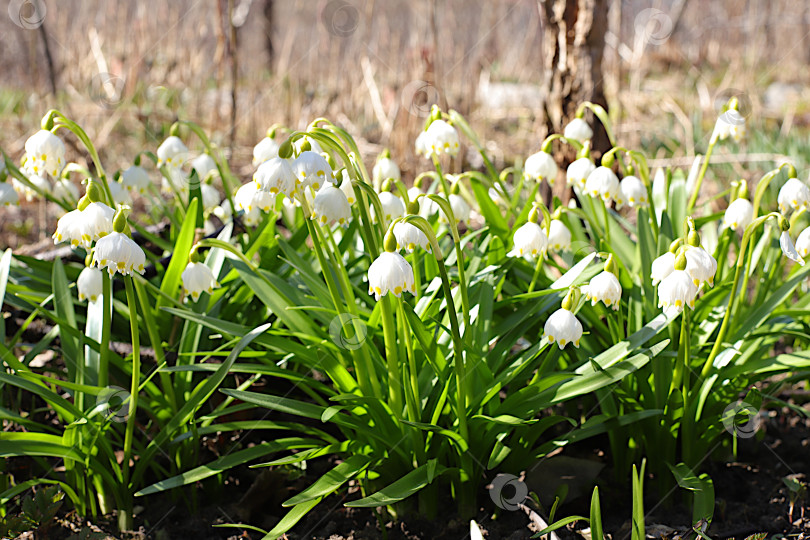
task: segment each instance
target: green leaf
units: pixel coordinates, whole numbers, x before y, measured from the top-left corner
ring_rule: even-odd
[[[169,264],[163,277],[160,288],[161,293],[172,298],[177,298],[181,280],[181,275],[188,262],[188,255],[193,244],[196,225],[198,200],[194,199],[190,203],[181,229],[177,237]],[[162,296],[158,296],[155,308],[156,318],[165,320],[166,316],[159,311],[161,307],[167,305],[167,301]]]
[[[508,224],[502,215],[499,209],[490,197],[488,189],[479,179],[472,177],[470,180],[474,195],[479,204],[480,211],[491,231],[504,240],[508,242],[508,237],[510,230]]]
[[[590,517],[591,539],[594,540],[603,540],[604,538],[602,526],[601,509],[598,487],[597,485],[593,491],[590,509]]]
[[[273,529],[262,538],[262,540],[276,540],[287,532],[315,506],[323,499],[314,499],[300,504],[292,508]]]
[[[433,479],[448,471],[434,459],[412,471],[396,481],[377,492],[369,496],[356,501],[351,501],[344,505],[348,507],[359,507],[370,508],[390,505],[405,499],[409,497],[431,483]],[[435,474],[430,473],[435,470]]]
[[[80,340],[77,327],[72,295],[68,283],[62,261],[58,258],[54,260],[52,271],[52,283],[54,299],[54,303],[56,314],[65,323],[59,325],[60,339],[70,379],[75,381],[77,376],[83,378],[82,361],[79,355],[80,345]]]
[[[281,504],[285,507],[294,506],[311,500],[316,498],[320,498],[334,492],[343,484],[354,477],[368,466],[371,461],[371,459],[363,455],[354,455],[341,463],[325,474],[306,489]]]
[[[3,305],[6,289],[10,271],[10,266],[12,258],[12,250],[9,248],[4,251],[2,257],[0,257],[0,306]],[[5,321],[4,317],[0,317],[0,343],[5,343],[6,338],[5,325]],[[1,154],[0,159],[2,159]]]

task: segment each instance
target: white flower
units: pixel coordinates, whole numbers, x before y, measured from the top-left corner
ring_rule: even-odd
[[[806,207],[810,204],[810,189],[806,184],[795,178],[790,178],[782,187],[779,191],[777,201],[781,213],[787,213],[789,208],[796,210]]]
[[[262,163],[254,174],[253,179],[260,190],[274,194],[282,193],[291,198],[296,188],[296,176],[289,161],[280,157],[276,157],[268,160]]]
[[[644,207],[648,205],[648,197],[647,190],[642,181],[636,176],[631,175],[623,178],[620,183],[620,189],[619,198],[617,198],[617,205],[620,207],[626,204],[632,208],[637,206]]]
[[[586,157],[583,157],[576,160],[569,165],[566,173],[568,186],[578,186],[581,190],[585,188],[587,180],[591,173],[597,168],[591,159]]]
[[[214,288],[219,286],[211,269],[201,262],[189,262],[181,276],[185,296],[190,296],[196,301],[200,296],[204,292],[212,293]]]
[[[414,144],[415,154],[419,156],[429,157],[427,142],[427,137],[426,132],[422,131],[416,138]]]
[[[436,213],[439,209],[438,205],[432,200],[426,197],[418,198],[419,206],[419,215],[427,219]],[[413,186],[407,190],[409,200],[413,201],[417,200],[417,197],[423,193],[421,189],[415,186]]]
[[[600,166],[593,171],[588,177],[585,187],[585,192],[592,197],[600,197],[606,202],[613,200],[618,198],[620,190],[620,184],[618,178],[612,170],[604,166]]]
[[[210,210],[220,205],[221,200],[220,193],[213,185],[206,183],[202,183],[200,186],[203,206],[204,210]]]
[[[475,520],[470,520],[470,540],[484,540],[482,532]]]
[[[175,136],[170,136],[157,148],[157,155],[158,159],[157,166],[159,168],[164,165],[171,168],[177,168],[181,167],[188,157],[189,150],[179,137]]]
[[[309,150],[319,154],[323,154],[323,149],[317,141],[309,137],[305,136],[301,137],[294,142],[294,147],[298,153],[302,152],[304,147],[305,143],[309,143]]]
[[[545,180],[551,185],[553,185],[558,172],[558,167],[552,156],[547,152],[542,150],[529,156],[526,160],[524,168],[524,172],[525,176],[538,182]]]
[[[797,251],[791,239],[788,231],[782,231],[780,238],[780,246],[785,256],[803,266],[805,262],[801,255]]]
[[[464,198],[456,194],[451,194],[449,197],[449,202],[456,222],[463,222],[465,223],[469,221],[471,212],[471,208]]]
[[[73,183],[66,179],[57,179],[54,183],[52,192],[55,198],[69,201],[75,203],[79,198],[79,190]]]
[[[101,268],[106,268],[111,276],[118,272],[124,275],[129,275],[135,272],[143,274],[144,270],[145,258],[143,250],[126,234],[117,232],[112,232],[98,241],[93,251],[92,264]]]
[[[400,198],[389,192],[378,193],[384,215],[385,223],[389,223],[395,219],[404,216],[406,210],[404,202]]]
[[[796,240],[795,247],[801,257],[807,257],[810,253],[810,227],[803,230],[799,235]]]
[[[354,190],[350,176],[346,170],[347,169],[342,169],[342,178],[339,188],[343,191],[350,205],[355,203],[356,198]]]
[[[347,198],[343,191],[328,181],[317,193],[314,198],[312,205],[311,219],[319,221],[324,224],[328,223],[346,226],[351,218],[351,208]]]
[[[121,172],[121,182],[124,187],[131,190],[135,190],[142,195],[146,193],[151,182],[147,171],[143,168],[137,165],[133,165]]]
[[[191,161],[191,165],[196,172],[201,181],[202,180],[206,179],[209,173],[216,175],[218,174],[217,164],[213,158],[208,153],[202,153]]]
[[[74,249],[80,245],[87,249],[91,246],[93,241],[97,241],[112,231],[112,221],[115,211],[104,203],[91,203],[83,210],[74,210],[62,216],[58,221],[56,230],[53,236],[55,245],[64,241],[69,242]]]
[[[275,196],[269,192],[260,190],[255,182],[248,182],[240,187],[234,196],[234,205],[237,210],[244,210],[247,215],[259,210],[269,212],[273,207],[275,200]]]
[[[252,163],[254,167],[258,166],[265,161],[278,156],[279,145],[271,137],[265,137],[254,146],[252,155],[253,155]]]
[[[443,120],[439,119],[433,121],[425,132],[424,142],[427,156],[433,155],[439,156],[443,153],[453,156],[457,155],[460,148],[458,134],[454,127]]]
[[[723,225],[728,228],[734,231],[740,230],[744,231],[753,220],[753,206],[746,198],[738,198],[729,205],[725,212],[723,220]]]
[[[81,302],[87,299],[95,303],[102,294],[102,288],[103,282],[102,277],[102,273],[98,268],[90,267],[85,267],[80,274],[77,280],[78,297]]]
[[[499,206],[507,206],[508,204],[502,195],[500,191],[499,191],[494,188],[489,188],[488,195],[495,204]],[[409,192],[410,194],[410,189]]]
[[[663,279],[658,287],[658,306],[666,310],[673,305],[680,313],[687,305],[694,309],[695,299],[698,289],[691,276],[685,270],[673,270],[670,274]]]
[[[4,206],[17,205],[19,202],[19,198],[17,194],[12,185],[6,182],[0,182],[0,205]]]
[[[409,263],[397,252],[383,252],[369,267],[368,274],[369,294],[374,294],[376,300],[390,292],[399,298],[404,290],[416,294],[413,271]]]
[[[64,241],[69,241],[74,248],[83,244],[81,227],[82,223],[82,211],[77,209],[69,212],[65,214],[58,220],[56,230],[52,237],[55,245]]]
[[[231,219],[233,214],[230,202],[228,200],[224,200],[221,204],[213,209],[212,213],[224,223]],[[256,189],[255,184],[256,183],[250,182],[247,184],[253,186],[254,190]],[[234,206],[237,205],[236,201],[236,197],[234,195]]]
[[[132,205],[132,199],[130,194],[123,186],[120,182],[113,181],[109,181],[108,185],[115,204]]]
[[[409,252],[414,252],[416,247],[418,246],[424,249],[428,252],[431,252],[431,247],[428,239],[422,230],[413,224],[402,222],[397,222],[393,228],[393,233],[396,239],[398,249],[405,249]]]
[[[581,142],[591,139],[593,135],[593,131],[583,118],[574,118],[565,126],[563,134],[565,138],[572,139]]]
[[[332,170],[327,160],[320,154],[313,151],[304,151],[293,161],[292,166],[297,183],[301,185],[302,189],[310,185],[315,193],[328,181],[334,178]]]
[[[513,236],[514,250],[510,252],[510,256],[529,256],[534,257],[540,254],[545,253],[548,247],[548,239],[542,228],[536,223],[529,221],[516,230]]]
[[[692,277],[696,286],[705,280],[711,287],[717,268],[717,263],[713,256],[701,247],[688,247],[685,252],[687,263],[685,271]]]
[[[40,196],[39,192],[33,188],[21,182],[15,178],[12,178],[12,187],[17,191],[18,195],[24,197],[26,201],[30,202],[36,199]],[[30,183],[44,193],[51,193],[51,185],[47,178],[42,175],[36,174],[27,177]]]
[[[36,133],[27,139],[25,146],[25,150],[27,158],[25,164],[26,172],[33,175],[49,174],[54,178],[58,177],[59,173],[62,169],[65,162],[65,146],[61,139],[50,131],[45,130],[41,130]]]
[[[722,141],[731,136],[735,141],[739,142],[745,134],[746,130],[746,126],[745,119],[738,110],[730,109],[720,115],[717,120],[711,137],[710,142]]]
[[[548,243],[551,249],[557,252],[566,251],[570,249],[572,236],[569,230],[562,221],[555,219],[551,219],[548,239]]]
[[[545,324],[543,337],[547,337],[550,343],[556,342],[559,348],[562,349],[569,343],[573,343],[575,347],[579,348],[579,342],[583,333],[583,329],[582,325],[571,311],[564,308],[560,308],[551,315]]]
[[[651,267],[651,273],[652,285],[655,286],[673,272],[676,258],[674,254],[668,251],[653,261]]]
[[[611,307],[618,311],[622,293],[622,287],[616,275],[609,271],[605,270],[590,280],[589,284],[583,288],[587,299],[591,300],[592,306],[601,301],[607,307]]]
[[[382,188],[382,184],[388,179],[401,180],[401,173],[397,164],[389,157],[381,157],[374,166],[372,171],[373,183],[373,187],[378,191]]]

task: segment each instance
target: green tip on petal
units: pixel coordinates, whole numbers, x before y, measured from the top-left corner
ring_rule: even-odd
[[[387,148],[386,148],[381,152],[380,157],[381,158],[386,158],[390,159],[391,155],[390,150]]]
[[[687,244],[693,247],[698,247],[700,244],[700,236],[698,232],[692,229],[687,236]]]
[[[396,239],[391,229],[386,234],[384,241],[384,248],[386,252],[395,252],[397,249],[397,244]]]
[[[677,257],[674,265],[674,269],[676,270],[680,270],[682,271],[686,269],[687,264],[687,260],[685,255],[682,251]]]
[[[782,232],[788,231],[790,228],[790,224],[788,219],[781,215],[780,215],[778,219],[780,228]]]
[[[679,248],[683,243],[683,239],[679,238],[675,240],[670,244],[668,251],[674,254]]]

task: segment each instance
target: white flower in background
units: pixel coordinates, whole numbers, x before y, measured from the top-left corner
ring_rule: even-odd
[[[70,242],[73,248],[83,244],[81,227],[82,223],[82,219],[81,210],[76,209],[65,214],[58,220],[56,230],[52,236],[55,245],[64,241]]]
[[[556,342],[559,348],[563,349],[567,344],[571,343],[578,348],[583,332],[583,326],[573,313],[563,306],[551,315],[545,324],[543,337],[547,337],[550,343]]]
[[[648,195],[647,190],[643,182],[636,176],[631,175],[623,178],[620,183],[620,189],[619,198],[617,198],[617,204],[619,207],[626,205],[632,207],[644,207],[648,206]]]
[[[132,199],[130,194],[123,186],[120,182],[110,181],[108,185],[115,204],[132,205]]]
[[[397,164],[388,156],[384,154],[376,163],[373,168],[372,173],[374,189],[378,191],[381,189],[383,182],[389,179],[400,180],[401,178],[401,173]]]
[[[427,141],[427,136],[426,132],[422,131],[418,135],[415,140],[414,145],[415,154],[419,156],[425,157],[429,157],[429,151]]]
[[[423,193],[421,189],[420,188],[416,186],[411,186],[413,187],[408,188],[407,193],[409,202],[410,201],[415,201],[419,195]]]
[[[746,198],[738,198],[729,205],[725,212],[723,220],[723,225],[728,228],[734,231],[740,230],[744,231],[753,220],[753,206]]]
[[[143,274],[145,262],[145,255],[141,247],[126,234],[114,231],[100,239],[93,250],[92,264],[101,268],[107,268],[111,277],[117,272],[123,275],[129,275],[135,272]]]
[[[739,142],[744,136],[746,132],[746,123],[745,119],[739,111],[734,109],[729,109],[720,115],[717,120],[711,137],[710,142],[722,141],[730,137]]]
[[[807,207],[810,202],[810,188],[801,181],[796,178],[789,178],[779,191],[777,200],[780,211],[784,214],[790,209],[796,210]]]
[[[581,157],[570,164],[566,172],[568,186],[576,186],[581,189],[585,189],[586,183],[589,176],[596,168],[595,164],[587,157]]]
[[[586,298],[590,300],[592,305],[596,305],[600,300],[607,308],[611,308],[618,311],[622,293],[622,287],[616,275],[612,271],[605,270],[593,278],[592,278],[587,286],[583,288],[583,292],[585,292]]]
[[[80,274],[77,280],[78,297],[81,302],[88,299],[92,302],[96,302],[102,294],[102,285],[103,287],[102,273],[98,268],[90,267],[85,267]]]
[[[342,179],[339,187],[346,197],[350,205],[354,204],[356,198],[350,175],[348,173],[346,169],[342,169]]]
[[[323,154],[324,151],[318,142],[310,137],[305,136],[297,139],[294,143],[294,147],[297,153],[305,152],[304,148],[307,142],[309,146],[309,150],[319,154]]]
[[[25,151],[27,158],[25,164],[25,169],[28,174],[35,175],[41,175],[48,174],[55,178],[57,178],[65,163],[65,146],[62,140],[57,136],[51,132],[46,130],[41,130],[36,133],[27,139],[25,146]]]
[[[489,188],[488,195],[493,202],[499,206],[507,206],[508,204],[502,195],[500,191],[493,188]],[[410,195],[410,189],[409,192]]]
[[[465,223],[469,221],[471,212],[471,208],[464,198],[459,195],[450,193],[449,201],[452,211],[457,223],[461,222]]]
[[[404,202],[398,197],[391,193],[391,192],[385,192],[379,193],[379,197],[384,215],[385,223],[389,223],[396,219],[404,216],[406,210]]]
[[[409,252],[414,252],[416,247],[420,247],[428,252],[431,252],[431,247],[428,239],[424,232],[416,226],[412,224],[403,222],[397,222],[393,228],[393,233],[396,239],[398,249],[405,249]]]
[[[780,246],[785,256],[803,266],[804,266],[805,262],[801,255],[797,251],[791,239],[788,231],[782,231],[780,238]]]
[[[273,207],[275,202],[275,196],[269,192],[260,190],[255,182],[248,182],[240,187],[234,196],[234,205],[237,210],[242,210],[247,214],[261,210],[268,213]]]
[[[438,156],[444,153],[453,156],[457,155],[460,147],[458,134],[455,128],[443,120],[439,119],[433,121],[425,132],[425,136],[424,140],[427,156],[433,155]]]
[[[265,161],[278,156],[279,144],[269,137],[265,137],[254,146],[252,154],[253,156],[252,165],[256,167]]]
[[[688,247],[685,252],[687,263],[685,271],[692,277],[695,285],[699,286],[701,282],[706,282],[712,287],[714,277],[717,270],[717,261],[706,250],[698,246],[696,247]]]
[[[17,193],[12,186],[12,185],[7,182],[0,182],[0,206],[7,206],[16,205],[20,202]]]
[[[233,215],[232,210],[231,204],[228,200],[224,200],[221,204],[213,209],[212,213],[221,221],[225,223],[231,219]],[[256,188],[255,183],[250,182],[246,185],[252,185],[255,191]],[[237,204],[234,195],[234,206],[238,205]]]
[[[27,202],[35,200],[40,196],[38,191],[14,178],[12,180],[12,186],[17,192],[20,197],[24,197]],[[51,184],[45,176],[35,174],[28,177],[29,182],[36,187],[42,192],[47,193],[51,193]]]
[[[324,224],[328,223],[332,224],[336,223],[343,226],[347,226],[351,217],[351,207],[345,194],[331,183],[328,182],[318,191],[314,198],[312,205],[311,219],[316,220]]]
[[[695,300],[698,290],[692,277],[684,270],[679,270],[675,269],[666,277],[661,282],[658,287],[658,306],[666,310],[673,306],[680,312],[687,306],[694,308]]]
[[[655,286],[673,272],[676,258],[674,253],[668,251],[654,260],[651,266],[651,273],[652,285]]]
[[[203,183],[200,185],[203,207],[205,211],[210,210],[218,206],[222,200],[219,191],[212,185],[207,183]]]
[[[60,178],[54,182],[52,193],[56,199],[65,200],[74,203],[79,199],[79,190],[73,183],[66,179]]]
[[[552,219],[550,223],[548,242],[550,248],[556,252],[566,251],[570,249],[572,236],[570,231],[561,220],[556,219]]]
[[[581,142],[591,139],[593,136],[593,131],[586,121],[582,118],[574,118],[565,126],[563,134],[565,138],[572,139]]]
[[[296,175],[289,161],[280,157],[276,157],[268,160],[262,163],[254,174],[253,179],[260,190],[274,194],[282,193],[291,198],[296,189]]]
[[[189,191],[189,185],[186,176],[182,169],[173,167],[169,167],[166,169],[167,175],[161,176],[161,191],[166,194],[172,196],[178,195],[184,198],[187,198]]]
[[[540,225],[531,221],[529,221],[516,230],[513,236],[514,249],[508,254],[511,256],[529,256],[534,257],[540,254],[544,254],[548,248],[548,238]]]
[[[194,169],[201,180],[203,180],[207,178],[209,174],[218,175],[218,169],[215,161],[208,153],[202,153],[191,161],[192,168]]]
[[[399,253],[384,251],[369,267],[368,274],[369,294],[374,294],[376,301],[390,292],[399,298],[404,290],[416,294],[413,270],[409,263]]]
[[[165,165],[170,168],[180,168],[187,159],[189,155],[189,150],[179,137],[175,136],[170,136],[158,147],[157,154],[158,159],[157,166],[159,168]]]
[[[438,204],[425,196],[418,199],[419,207],[419,215],[423,218],[428,219],[439,211]],[[423,194],[422,190],[418,187],[414,186],[407,190],[409,201],[416,201],[418,196]]]
[[[606,202],[617,199],[620,191],[620,184],[618,178],[612,170],[604,166],[600,166],[593,171],[588,177],[585,187],[585,192],[589,195],[595,198],[600,197]]]
[[[316,193],[327,181],[331,181],[334,177],[333,172],[327,160],[320,154],[313,151],[304,151],[293,161],[292,166],[297,183],[300,184],[302,189],[310,185]]]
[[[144,168],[136,165],[133,165],[121,172],[121,183],[127,189],[136,191],[141,195],[145,194],[149,187],[151,181],[147,172]]]
[[[524,174],[526,177],[539,182],[545,180],[552,186],[558,173],[558,167],[552,156],[547,152],[542,150],[529,156],[526,160],[524,167]]]
[[[203,292],[212,293],[214,288],[219,286],[211,269],[202,262],[189,262],[181,276],[185,296],[191,296],[193,300],[197,301]]]
[[[804,258],[810,255],[810,227],[803,230],[799,235],[796,240],[795,247],[800,256]]]

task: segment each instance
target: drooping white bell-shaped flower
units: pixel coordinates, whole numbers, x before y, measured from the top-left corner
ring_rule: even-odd
[[[810,256],[810,227],[807,227],[799,234],[795,243],[795,247],[800,256],[804,258]]]
[[[253,179],[261,191],[269,192],[274,195],[281,193],[290,198],[291,198],[295,191],[297,182],[295,173],[289,160],[278,157],[264,161],[254,174]]]
[[[442,154],[447,154],[451,156],[457,156],[460,147],[458,134],[455,128],[445,121],[440,119],[433,121],[425,132],[425,136],[424,141],[426,149],[426,154],[429,156],[433,155],[438,156]]]
[[[746,124],[745,117],[737,110],[733,109],[729,109],[718,116],[712,135],[710,139],[710,143],[724,140],[730,137],[737,142],[741,141],[746,132]]]
[[[524,175],[528,178],[540,182],[545,180],[552,186],[558,173],[558,167],[551,154],[542,150],[529,156],[526,160],[524,167]]]
[[[669,251],[653,260],[651,267],[651,274],[652,284],[654,287],[674,271],[674,266],[676,258],[674,253]]]
[[[234,205],[237,210],[242,210],[247,214],[260,211],[268,212],[273,208],[276,196],[267,191],[260,190],[255,182],[248,182],[240,187],[234,196]]]
[[[687,261],[686,271],[693,279],[696,286],[705,281],[712,287],[713,282],[717,269],[717,263],[713,256],[700,246],[694,247],[690,247],[686,249],[685,254]]]
[[[401,172],[397,164],[390,157],[387,151],[382,154],[375,164],[372,170],[373,188],[378,191],[381,190],[383,184],[387,179],[400,180],[401,178]]]
[[[570,249],[571,245],[572,236],[570,231],[562,221],[557,219],[552,219],[550,223],[548,241],[549,248],[553,251],[558,252],[566,251]]]
[[[130,194],[124,187],[120,182],[114,181],[109,181],[108,184],[113,200],[116,205],[132,205],[132,198]]]
[[[585,187],[585,192],[589,195],[595,198],[600,197],[606,202],[617,199],[620,191],[620,185],[617,175],[609,168],[604,166],[600,166],[593,171],[588,177]]]
[[[738,198],[729,205],[725,212],[723,220],[723,225],[728,228],[734,231],[740,230],[744,231],[753,220],[753,205],[745,198]]]
[[[69,242],[73,248],[83,245],[82,234],[82,211],[77,209],[64,214],[58,221],[56,229],[52,237],[55,245],[62,242]]]
[[[52,193],[56,199],[64,200],[69,202],[74,203],[79,199],[79,190],[73,183],[66,179],[60,178],[54,182]]]
[[[91,202],[82,212],[81,218],[83,223],[81,227],[82,233],[82,242],[85,247],[89,247],[91,243],[98,240],[113,231],[113,220],[115,212],[112,208],[103,203],[97,202]]]
[[[804,266],[805,262],[802,256],[798,252],[787,230],[783,230],[780,236],[780,246],[785,256],[802,266]]]
[[[265,137],[254,146],[252,154],[253,156],[252,163],[254,167],[256,167],[265,161],[278,156],[279,144],[269,137]]]
[[[611,254],[606,262],[604,271],[591,279],[587,286],[582,289],[587,299],[594,305],[601,301],[607,307],[618,311],[622,293],[622,287],[615,273],[616,266]]]
[[[24,197],[27,202],[30,202],[40,197],[40,192],[45,193],[50,193],[52,188],[50,183],[44,174],[35,174],[27,177],[29,181],[34,187],[25,184],[14,178],[12,180],[12,186],[17,192],[20,197]]]
[[[315,193],[328,181],[332,181],[334,177],[333,172],[327,160],[320,154],[310,150],[302,152],[293,162],[292,167],[295,175],[296,181],[303,190],[310,185]]]
[[[570,164],[566,172],[567,182],[567,186],[576,186],[581,189],[585,189],[587,180],[591,174],[595,171],[596,167],[592,160],[587,157],[581,157]]]
[[[457,223],[459,222],[466,223],[469,221],[471,212],[471,207],[464,198],[457,194],[451,193],[448,199],[454,216]]]
[[[211,184],[203,182],[200,186],[203,207],[206,212],[220,205],[222,199],[218,190]]]
[[[369,294],[374,294],[376,301],[390,292],[399,298],[404,290],[416,294],[413,270],[409,263],[397,252],[384,251],[369,267],[368,274]]]
[[[548,238],[542,227],[535,222],[529,221],[516,230],[513,236],[514,249],[508,254],[511,256],[517,256],[521,257],[526,256],[535,257],[546,252],[548,248]]]
[[[585,142],[593,137],[593,131],[586,121],[582,118],[574,118],[565,126],[563,134],[565,138],[572,139],[581,142]]]
[[[385,222],[386,224],[396,219],[404,216],[406,208],[404,203],[401,199],[390,192],[385,191],[379,194],[379,197],[384,215]]]
[[[39,175],[50,174],[54,179],[58,177],[65,163],[65,146],[62,140],[53,133],[47,130],[40,130],[26,140],[25,147],[26,158],[25,167],[26,172],[31,175]]]
[[[342,169],[341,173],[341,177],[340,188],[346,197],[350,205],[354,204],[356,197],[354,189],[352,183],[351,178],[346,169]]]
[[[810,188],[804,183],[796,178],[790,178],[782,187],[778,194],[777,200],[780,212],[786,214],[789,209],[796,210],[807,207],[810,203]]]
[[[200,180],[205,180],[209,174],[214,175],[218,175],[219,173],[215,160],[208,153],[202,153],[191,161],[192,168],[195,170]]]
[[[556,343],[561,350],[569,344],[573,344],[577,349],[583,333],[583,327],[572,311],[578,302],[579,296],[579,291],[571,290],[567,295],[562,304],[562,307],[553,313],[545,323],[543,337],[548,339],[550,343]]]
[[[181,276],[185,296],[189,296],[196,301],[203,292],[213,293],[213,289],[219,286],[211,269],[202,262],[189,262]]]
[[[685,270],[687,265],[687,257],[682,253],[676,257],[673,271],[662,280],[658,286],[658,306],[666,311],[673,306],[679,313],[687,306],[694,308],[698,288],[690,274]]]
[[[0,182],[0,206],[8,206],[15,205],[19,204],[19,198],[16,192],[11,184],[7,182]]]
[[[412,224],[403,222],[397,222],[393,228],[393,233],[396,239],[397,245],[397,249],[404,249],[410,252],[414,252],[417,246],[431,253],[431,247],[428,239],[424,232],[416,226]]]
[[[95,302],[102,296],[103,284],[102,272],[98,268],[92,267],[85,267],[80,274],[77,280],[78,295],[80,302],[89,299],[90,302]]]
[[[165,165],[170,168],[180,168],[189,157],[189,150],[179,137],[172,135],[167,138],[157,149],[157,155],[158,159],[157,166],[159,168]]]
[[[117,272],[123,275],[129,275],[135,272],[144,274],[145,256],[143,250],[126,234],[114,231],[100,239],[96,244],[93,250],[92,263],[100,268],[106,268],[111,276]]]
[[[342,190],[334,186],[331,182],[327,182],[317,193],[314,198],[312,205],[311,219],[316,220],[324,224],[332,224],[336,223],[343,226],[347,226],[351,218],[351,207],[346,196]]]
[[[425,131],[421,131],[414,141],[414,151],[417,156],[425,157],[429,157],[430,155],[427,141],[428,137]]]
[[[648,195],[647,190],[643,182],[637,177],[633,175],[623,177],[620,183],[620,189],[619,196],[616,200],[618,207],[626,205],[632,208],[637,207],[644,207],[648,206]]]
[[[149,187],[151,181],[147,172],[144,168],[136,165],[133,165],[121,172],[121,183],[127,189],[136,191],[141,195],[145,194]]]

